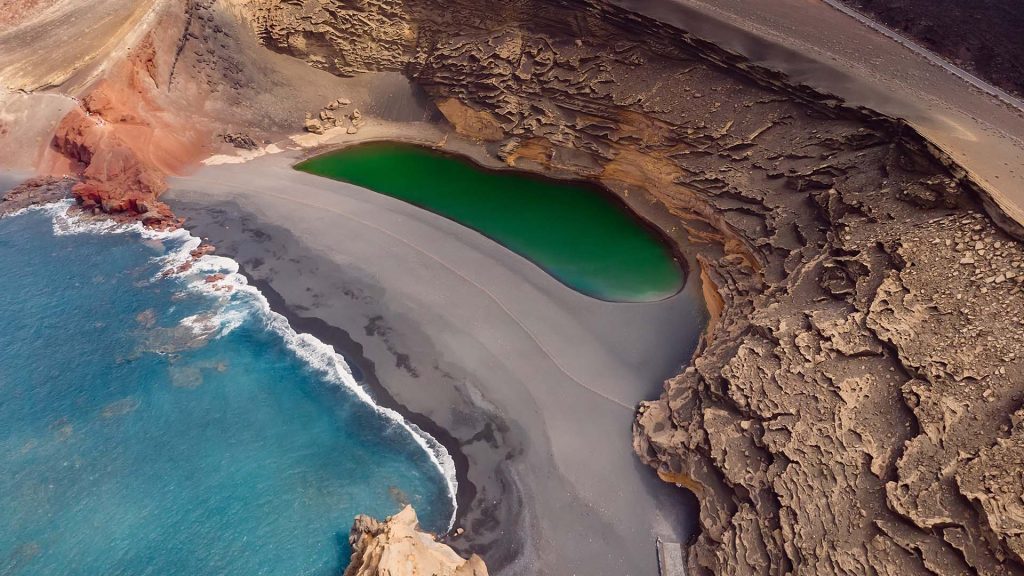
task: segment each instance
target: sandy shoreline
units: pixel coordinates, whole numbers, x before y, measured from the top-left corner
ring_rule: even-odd
[[[522,258],[452,222],[382,195],[291,170],[297,154],[291,152],[257,159],[246,164],[205,167],[191,177],[173,180],[168,200],[193,232],[216,243],[220,254],[235,258],[271,301],[300,331],[307,331],[336,346],[358,369],[380,403],[397,408],[449,447],[460,470],[459,522],[466,534],[449,540],[456,549],[481,553],[495,573],[595,574],[656,574],[655,539],[683,540],[692,527],[694,516],[681,491],[658,480],[632,453],[629,434],[635,403],[659,394],[662,380],[675,374],[688,360],[705,320],[697,275],[692,275],[682,293],[661,303],[609,304],[575,293]]]

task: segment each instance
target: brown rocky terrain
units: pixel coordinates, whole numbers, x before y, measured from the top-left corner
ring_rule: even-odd
[[[187,16],[173,9],[154,14],[155,22],[119,57],[96,65],[104,70],[95,80],[69,94],[73,104],[54,129],[50,145],[39,161],[42,171],[57,175],[73,174],[81,180],[73,188],[73,195],[86,210],[140,218],[152,226],[176,225],[169,208],[156,198],[166,189],[164,180],[167,175],[178,173],[208,154],[210,135],[190,114],[207,95],[190,81],[172,92],[168,86],[174,81],[177,35],[173,33],[182,26]],[[76,60],[69,71],[60,70],[54,74],[76,76],[78,67],[87,66]],[[12,65],[5,70],[8,75],[18,74],[19,67]]]
[[[1015,467],[990,466],[1021,458],[1021,404],[1021,246],[993,225],[963,174],[901,123],[815,95],[683,33],[600,2],[455,3],[370,1],[351,6],[315,1],[284,3],[256,0],[244,3],[258,35],[268,46],[340,75],[400,68],[425,88],[458,131],[488,142],[512,166],[588,176],[623,194],[645,192],[687,221],[716,229],[723,254],[701,258],[703,271],[722,306],[691,367],[667,384],[664,398],[641,407],[636,426],[636,451],[665,478],[696,491],[701,502],[701,533],[690,553],[693,573],[1021,573],[1021,479]]]
[[[42,0],[3,0],[0,4],[0,31],[16,26],[38,13]]]
[[[54,202],[71,197],[71,189],[75,182],[71,179],[61,179],[50,177],[41,177],[37,178],[31,178],[8,190],[0,189],[0,218],[32,206]]]
[[[11,0],[1,7],[9,11],[9,29],[0,28],[0,148],[8,168],[33,168],[45,174],[78,177],[74,194],[86,209],[127,218],[140,218],[155,226],[176,226],[172,213],[157,197],[166,189],[165,177],[182,174],[215,151],[252,140],[244,130],[279,136],[294,128],[297,112],[338,92],[337,83],[312,74],[303,64],[265,52],[257,58],[251,53],[261,48],[231,12],[216,2],[155,1],[122,6],[124,0],[112,0],[97,6],[72,0],[59,0],[40,13],[34,2]],[[51,48],[50,34],[80,38],[76,43]]]
[[[1024,93],[1024,45],[1020,40],[1020,31],[1024,25],[1024,15],[1019,4],[1011,0],[977,0],[970,2],[961,2],[954,0],[847,0],[850,4],[891,27],[914,38],[932,50],[973,71],[1000,87],[1020,95]]]
[[[260,64],[242,59],[254,42],[342,78],[373,72],[402,72],[424,89],[452,127],[513,167],[591,179],[622,195],[644,195],[679,217],[699,245],[701,272],[713,321],[691,365],[666,384],[664,396],[640,407],[634,428],[636,453],[663,478],[693,491],[699,498],[701,533],[689,550],[693,574],[1024,574],[1024,408],[1024,247],[991,220],[1002,217],[958,167],[903,123],[815,92],[675,28],[599,0],[358,0],[232,0],[171,6],[164,26],[103,83],[92,84],[58,129],[53,148],[84,180],[74,191],[83,203],[111,212],[162,213],[156,201],[164,175],[185,168],[213,138],[213,129],[179,132],[187,109],[227,133],[242,130],[257,140],[304,124],[303,115],[338,97],[330,83],[312,84],[298,70],[268,78]],[[381,527],[367,521],[357,550],[376,550]],[[252,37],[237,26],[244,19]]]

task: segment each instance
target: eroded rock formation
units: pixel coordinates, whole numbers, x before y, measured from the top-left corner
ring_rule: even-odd
[[[487,569],[480,557],[475,555],[465,560],[447,546],[436,541],[433,536],[419,531],[417,516],[412,507],[407,505],[402,511],[382,521],[363,515],[356,517],[349,538],[353,551],[350,563],[343,576],[488,576]]]
[[[593,178],[619,193],[644,193],[665,205],[709,244],[700,264],[717,315],[691,366],[667,383],[664,397],[641,407],[635,426],[635,450],[664,479],[692,489],[701,501],[701,534],[689,551],[693,574],[908,574],[1024,574],[1021,459],[1024,331],[1024,255],[1021,244],[995,226],[965,175],[902,123],[862,110],[854,110],[679,31],[597,0],[437,1],[364,0],[360,2],[247,0],[238,2],[265,45],[341,76],[368,70],[402,70],[425,88],[457,131],[484,142],[511,166]]]
[[[125,23],[107,44],[120,49],[87,54],[61,52],[54,54],[44,79],[21,79],[28,64],[3,68],[6,59],[0,56],[0,80],[12,87],[64,80],[60,94],[47,94],[71,109],[59,119],[37,168],[44,173],[79,177],[73,193],[85,209],[127,219],[140,219],[153,226],[174,226],[179,224],[159,198],[168,176],[183,174],[218,147],[239,146],[250,149],[258,145],[247,132],[264,135],[293,129],[293,112],[334,92],[330,82],[308,77],[309,68],[296,63],[294,67],[260,62],[267,55],[225,3],[212,0],[174,0],[166,2],[137,3],[147,17]],[[63,0],[53,10],[75,8],[61,22],[94,19],[106,22],[102,10],[94,13],[72,1]],[[34,36],[21,43],[6,37],[3,42],[24,51],[39,51]],[[39,108],[52,109],[42,94],[26,93]],[[87,20],[78,32],[86,35],[98,23]],[[0,125],[0,143],[5,143],[5,127]]]
[[[668,382],[662,399],[641,406],[635,426],[635,450],[664,480],[687,487],[699,496],[701,533],[689,552],[693,574],[904,574],[1024,574],[1024,481],[1020,473],[1024,452],[1024,250],[985,214],[991,207],[958,167],[897,121],[863,110],[855,110],[669,26],[639,16],[601,0],[197,0],[168,4],[157,25],[81,95],[56,132],[52,172],[74,171],[83,179],[74,192],[87,207],[167,218],[157,199],[165,177],[193,161],[213,137],[205,121],[214,118],[222,134],[246,132],[245,147],[276,128],[302,129],[302,110],[315,110],[340,94],[333,86],[278,65],[271,75],[241,57],[249,49],[233,18],[242,16],[265,46],[342,77],[369,71],[402,71],[424,88],[457,132],[478,140],[501,160],[525,169],[590,178],[623,195],[646,195],[679,217],[695,241],[706,243],[699,260],[713,321],[690,367]],[[355,570],[379,568],[392,533],[410,536],[404,545],[433,547],[407,530],[410,518],[357,525]],[[438,552],[452,571],[481,569]]]
[[[47,169],[55,173],[72,173],[81,178],[72,193],[85,210],[140,219],[153,226],[173,226],[177,224],[170,209],[157,198],[166,188],[165,179],[201,159],[211,135],[204,126],[190,121],[190,112],[205,95],[189,88],[171,91],[169,85],[174,79],[176,31],[185,25],[186,15],[172,9],[159,14],[159,24],[148,31],[125,57],[111,64],[101,78],[86,89],[74,108],[60,121],[53,136]]]

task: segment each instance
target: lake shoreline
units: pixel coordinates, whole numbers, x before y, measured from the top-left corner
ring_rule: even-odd
[[[212,167],[175,181],[167,197],[178,214],[189,218],[186,227],[218,246],[218,252],[236,259],[250,278],[299,331],[308,331],[332,345],[365,375],[371,370],[390,400],[371,384],[372,395],[408,416],[437,424],[420,426],[444,443],[460,468],[457,527],[467,532],[445,539],[456,551],[481,553],[494,574],[515,573],[551,560],[554,551],[577,550],[574,558],[560,560],[567,567],[587,567],[592,574],[655,571],[654,536],[685,541],[695,516],[684,492],[662,482],[634,457],[628,434],[636,401],[657,395],[663,381],[687,361],[704,324],[698,279],[688,277],[686,290],[665,301],[639,304],[607,303],[577,294],[515,254],[444,218],[382,195],[360,190],[350,199],[349,185],[292,171],[290,157],[275,157],[232,166]],[[364,241],[367,201],[375,214],[371,224],[417,240],[413,253],[387,235]],[[439,269],[425,278],[387,281],[404,263],[413,267],[460,266],[458,275]],[[584,466],[597,466],[605,473],[583,472],[577,459],[598,444],[612,451]],[[573,334],[589,322],[598,333],[554,340],[566,320]],[[334,217],[313,206],[314,197],[318,206],[343,207],[347,216],[327,225]],[[580,381],[596,386],[597,394],[582,387],[568,374],[604,370]],[[478,271],[463,264],[485,255],[488,263]],[[621,350],[606,352],[598,340],[611,338]],[[528,347],[513,354],[493,356],[510,345]],[[536,298],[542,308],[528,312],[520,306]],[[563,312],[542,311],[564,298]],[[531,359],[510,366],[501,356]],[[488,341],[495,335],[506,341],[496,349]],[[508,264],[489,273],[493,258]],[[554,430],[567,425],[581,428],[570,433]],[[638,481],[628,497],[617,493]],[[468,336],[484,339],[466,349]],[[496,274],[509,275],[506,282],[493,283]],[[618,544],[591,549],[599,540]],[[464,308],[484,307],[466,318]],[[649,511],[638,517],[637,505]],[[459,304],[440,304],[454,297]],[[578,536],[569,526],[584,528]]]
[[[611,303],[650,302],[671,298],[682,290],[691,271],[689,260],[681,247],[681,238],[669,235],[664,228],[654,223],[648,214],[643,214],[635,203],[631,204],[621,195],[614,192],[596,178],[574,173],[545,172],[541,173],[495,162],[495,158],[482,154],[487,148],[479,147],[471,153],[467,150],[459,150],[436,144],[429,144],[401,137],[401,131],[397,131],[394,138],[377,138],[321,145],[312,153],[305,153],[292,167],[297,170],[331,179],[330,174],[318,174],[316,170],[306,168],[315,160],[342,153],[377,146],[397,146],[427,150],[441,157],[452,159],[471,166],[476,170],[489,175],[513,175],[526,181],[533,181],[544,185],[553,184],[583,188],[605,200],[655,237],[670,253],[679,269],[681,279],[678,287],[672,292],[656,298],[615,299],[574,286],[535,257],[523,251],[513,250],[574,290],[596,299]],[[384,193],[389,196],[397,198],[419,208],[429,211],[470,229],[502,245],[501,240],[481,226],[474,225],[442,213],[423,202]],[[335,179],[344,182],[345,178]]]

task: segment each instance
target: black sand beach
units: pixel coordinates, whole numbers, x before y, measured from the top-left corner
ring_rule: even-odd
[[[665,301],[641,304],[607,303],[578,294],[516,255],[480,235],[440,217],[370,191],[293,171],[285,154],[260,158],[249,163],[207,167],[191,177],[174,180],[167,198],[191,231],[217,245],[218,254],[237,259],[248,277],[297,328],[335,346],[379,403],[396,409],[447,446],[459,470],[457,529],[447,539],[456,550],[481,553],[494,574],[546,573],[557,574],[656,574],[655,539],[684,540],[692,530],[696,512],[683,491],[662,482],[632,454],[629,432],[636,402],[659,395],[662,380],[677,373],[689,358],[706,319],[697,276],[692,274],[683,292]]]

